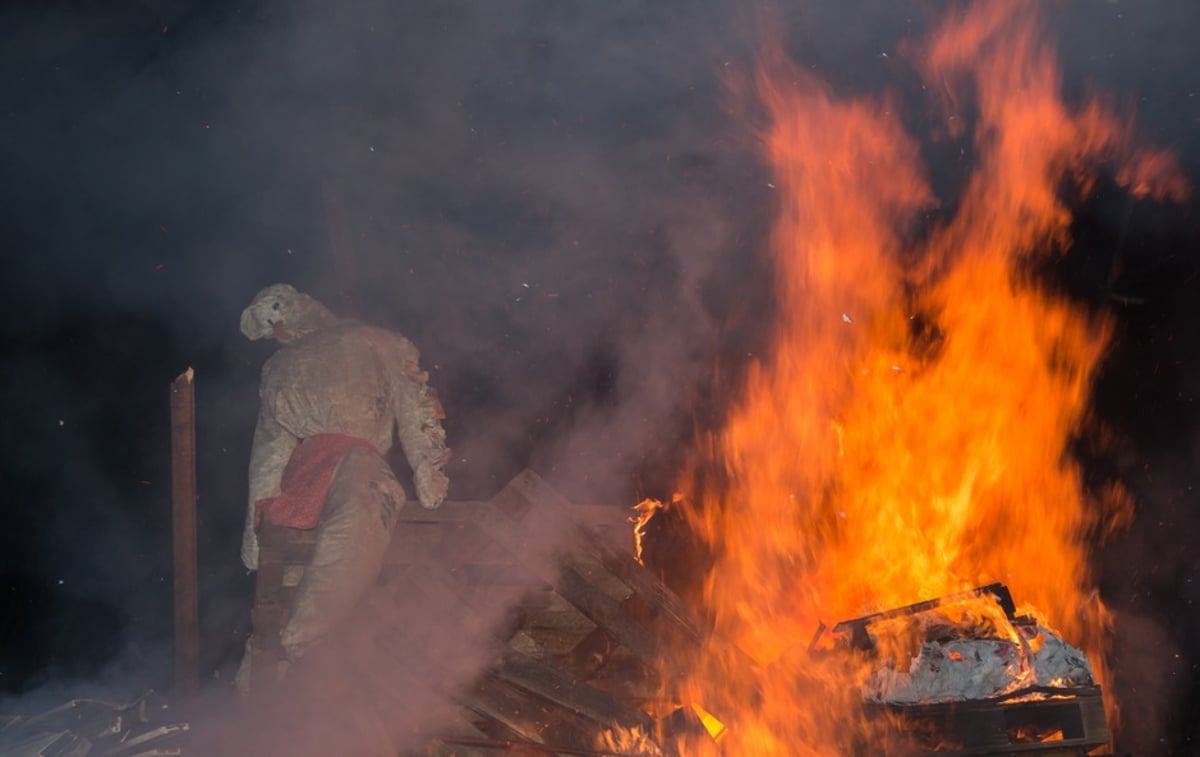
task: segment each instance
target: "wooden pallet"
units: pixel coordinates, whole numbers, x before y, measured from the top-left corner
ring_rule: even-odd
[[[1050,698],[1034,699],[1020,696],[1021,691],[998,699],[915,705],[890,705],[878,708],[897,716],[898,726],[908,734],[923,733],[922,743],[913,743],[920,753],[936,754],[940,757],[966,757],[970,755],[1084,755],[1109,743],[1110,739],[1100,687],[1081,688],[1040,691]],[[933,749],[934,742],[941,742],[943,748]],[[1049,740],[1037,741],[1048,735],[1052,735]]]
[[[372,641],[386,648],[386,627],[425,599],[449,611],[458,628],[476,628],[478,646],[489,648],[493,661],[467,685],[446,693],[460,706],[452,724],[429,736],[425,753],[462,756],[508,753],[595,753],[597,736],[610,728],[655,730],[656,724],[637,704],[656,696],[661,686],[653,666],[662,644],[703,644],[709,630],[672,592],[633,559],[632,531],[623,508],[577,505],[565,500],[532,471],[524,471],[488,502],[448,501],[432,512],[411,505],[402,509],[378,588],[364,603],[362,613],[376,613]],[[316,532],[267,527],[260,529],[260,562],[252,620],[255,687],[267,682],[284,656],[277,641],[295,591],[284,580],[290,569],[308,563]],[[548,542],[550,534],[559,547],[552,554],[534,546]],[[393,599],[405,596],[407,609],[396,609]],[[498,604],[504,604],[502,621],[496,622]],[[430,658],[433,669],[443,663]]]

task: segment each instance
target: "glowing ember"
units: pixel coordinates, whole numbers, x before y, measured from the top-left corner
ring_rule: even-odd
[[[760,66],[753,92],[771,117],[761,139],[780,203],[772,240],[781,317],[773,355],[748,376],[745,395],[717,437],[705,441],[682,482],[687,519],[716,555],[703,594],[721,637],[733,640],[762,666],[750,671],[717,650],[663,661],[665,672],[684,682],[675,694],[729,728],[719,748],[704,733],[675,745],[684,755],[839,755],[882,738],[879,724],[864,719],[861,688],[878,666],[860,656],[811,655],[806,647],[820,620],[853,617],[1001,580],[1030,605],[1018,609],[1087,653],[1102,684],[1110,618],[1091,585],[1087,542],[1128,517],[1129,503],[1114,486],[1101,502],[1088,498],[1067,447],[1087,416],[1089,384],[1109,338],[1109,324],[1044,291],[1027,272],[1031,257],[1064,249],[1070,218],[1062,187],[1088,191],[1099,163],[1115,165],[1116,177],[1136,195],[1180,196],[1185,190],[1168,155],[1129,148],[1129,126],[1095,101],[1076,109],[1061,102],[1056,62],[1035,28],[1036,3],[981,3],[951,17],[914,57],[930,91],[940,93],[951,137],[965,139],[964,122],[971,116],[975,169],[947,219],[916,236],[917,220],[936,203],[922,173],[918,143],[903,132],[893,102],[839,98],[823,83],[773,52]],[[906,664],[918,650],[884,649],[882,653]]]

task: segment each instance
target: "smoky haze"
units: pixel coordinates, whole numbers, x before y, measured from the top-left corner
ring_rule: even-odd
[[[337,311],[398,328],[417,342],[450,409],[460,484],[487,470],[482,492],[493,489],[532,453],[566,487],[588,476],[587,496],[603,500],[627,494],[628,461],[609,463],[660,435],[674,433],[675,393],[701,375],[721,303],[704,302],[705,286],[749,224],[722,211],[735,194],[764,191],[729,140],[713,73],[733,41],[720,31],[733,15],[721,7],[619,4],[587,9],[539,2],[488,8],[436,4],[404,9],[367,2],[337,11],[320,4],[289,9],[254,50],[254,63],[238,78],[233,99],[254,116],[249,129],[304,178],[322,233],[296,242],[291,252],[309,257],[296,276]]]
[[[739,3],[708,0],[646,3],[272,2],[146,2],[9,4],[0,9],[0,240],[7,254],[3,290],[4,477],[10,487],[0,526],[0,563],[12,601],[5,605],[3,690],[51,698],[73,681],[125,688],[166,678],[170,627],[166,386],[187,365],[196,367],[199,422],[203,664],[222,693],[247,631],[250,582],[237,560],[258,370],[269,351],[237,334],[238,311],[265,284],[286,280],[339,312],[395,329],[414,340],[449,413],[451,498],[486,498],[528,464],[573,500],[625,504],[642,493],[663,495],[690,429],[719,414],[723,389],[769,339],[771,300],[763,246],[772,197],[750,134],[729,105],[723,77],[751,64],[757,31]],[[1128,611],[1126,686],[1143,693],[1158,663],[1180,683],[1145,707],[1152,726],[1138,739],[1191,738],[1174,705],[1197,693],[1188,634],[1200,631],[1200,613],[1164,607],[1190,570],[1178,534],[1195,526],[1188,459],[1197,437],[1189,402],[1170,403],[1157,388],[1193,397],[1200,366],[1167,337],[1193,338],[1199,318],[1185,284],[1196,271],[1194,216],[1099,197],[1089,205],[1066,285],[1099,307],[1113,307],[1112,285],[1134,286],[1147,304],[1118,312],[1120,341],[1101,384],[1101,402],[1130,450],[1111,466],[1131,480],[1144,465],[1165,466],[1162,479],[1132,483],[1143,513],[1110,559],[1160,565],[1136,581],[1107,566],[1103,574]],[[1059,41],[1068,93],[1108,92],[1134,112],[1146,142],[1175,149],[1190,176],[1200,167],[1200,73],[1191,38],[1200,10],[1187,0],[1072,1],[1048,9],[1050,31]],[[931,116],[915,91],[899,43],[927,32],[938,8],[926,3],[785,3],[773,17],[795,55],[848,95],[898,87],[913,102],[904,117],[921,136]],[[958,157],[931,149],[934,185],[954,186]]]
[[[259,367],[270,350],[237,334],[238,312],[263,285],[286,280],[338,311],[398,330],[417,343],[449,415],[452,498],[488,497],[528,464],[576,500],[629,504],[646,457],[673,455],[718,351],[738,282],[761,274],[754,237],[764,213],[728,214],[725,207],[768,192],[740,134],[727,128],[717,71],[737,54],[728,28],[737,14],[717,4],[573,8],[548,4],[263,4],[9,7],[2,20],[10,108],[1,150],[16,179],[5,183],[4,233],[15,274],[7,282],[7,401],[16,411],[6,446],[24,506],[5,510],[5,573],[19,589],[4,672],[26,711],[83,686],[119,697],[168,680],[170,624],[166,385],[189,364],[198,376],[203,668],[219,676],[216,699],[223,700],[247,630],[250,583],[236,557]],[[441,602],[429,600],[395,623],[397,653],[385,669],[403,679],[396,728],[429,723],[443,700],[429,690],[434,678],[411,674],[412,650],[428,653],[432,642],[463,667],[437,679],[442,688],[478,669],[486,645]],[[311,702],[284,697],[277,722],[264,714],[260,736],[277,739]],[[325,690],[341,668],[384,670],[381,660],[338,658],[313,667]],[[338,751],[307,732],[297,737],[318,754]],[[562,535],[546,532],[536,540],[549,555]],[[501,600],[483,617],[498,620],[507,603]]]

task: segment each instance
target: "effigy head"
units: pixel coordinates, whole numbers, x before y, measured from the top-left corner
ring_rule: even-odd
[[[331,312],[317,300],[287,284],[277,283],[262,289],[242,312],[240,323],[241,332],[250,340],[273,338],[283,344],[305,335],[333,322],[335,318]]]

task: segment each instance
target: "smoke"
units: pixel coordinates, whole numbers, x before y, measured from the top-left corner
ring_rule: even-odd
[[[236,560],[258,371],[267,352],[237,335],[237,313],[263,284],[287,280],[337,311],[396,329],[415,341],[450,416],[452,498],[488,497],[524,466],[533,465],[573,498],[631,505],[634,473],[657,445],[666,459],[688,426],[723,343],[719,332],[753,275],[766,189],[724,111],[717,71],[737,56],[733,9],[719,3],[613,4],[585,8],[533,1],[494,7],[465,3],[311,3],[193,6],[184,3],[7,7],[0,14],[9,109],[0,154],[19,181],[5,182],[2,233],[16,264],[4,287],[5,333],[23,340],[6,361],[5,401],[17,407],[5,451],[33,461],[13,482],[38,508],[5,520],[4,534],[24,534],[5,574],[88,576],[87,594],[122,620],[110,629],[94,611],[78,618],[106,639],[63,639],[47,654],[96,661],[86,672],[41,668],[11,682],[9,692],[46,686],[6,709],[25,710],[83,679],[118,690],[135,684],[119,675],[135,659],[144,671],[137,685],[169,682],[170,585],[166,386],[187,365],[197,369],[203,672],[229,679],[247,629],[250,581]],[[399,660],[313,661],[309,693],[348,682],[344,669],[371,669],[367,690],[400,679],[408,724],[428,724],[450,687],[482,666],[480,635],[515,598],[501,593],[475,629],[455,628],[451,606],[412,604],[362,633],[396,629]],[[461,668],[417,675],[410,666],[433,638]],[[548,559],[565,535],[542,530],[533,541]],[[287,696],[279,717],[292,720],[307,704]]]
[[[164,2],[12,4],[0,8],[0,165],[0,241],[8,253],[1,291],[5,478],[13,503],[2,515],[4,574],[29,578],[30,594],[54,594],[60,577],[114,618],[116,644],[62,640],[55,654],[110,660],[120,648],[165,682],[169,587],[166,387],[189,364],[197,370],[205,671],[228,677],[245,637],[251,580],[236,560],[258,369],[268,353],[237,335],[238,312],[263,285],[286,280],[342,313],[395,329],[415,341],[447,408],[453,498],[486,498],[529,464],[572,499],[632,505],[634,492],[670,479],[673,461],[695,417],[720,412],[717,372],[736,373],[770,328],[761,239],[772,201],[743,127],[726,109],[723,72],[747,64],[756,47],[736,2],[566,3],[532,0],[497,5],[462,2]],[[1086,86],[1128,97],[1149,142],[1176,147],[1189,171],[1199,166],[1200,76],[1190,35],[1200,10],[1184,0],[1077,2],[1053,10],[1069,90]],[[892,85],[899,39],[919,36],[930,15],[916,4],[863,0],[839,4],[804,3],[780,12],[793,53],[839,87],[873,91]],[[1095,214],[1104,244],[1123,236],[1126,270],[1147,270],[1147,287],[1160,286],[1160,254],[1139,235],[1148,219],[1140,208],[1130,231],[1116,212]],[[1186,305],[1161,318],[1131,363],[1143,360],[1197,313]],[[1157,529],[1163,492],[1146,488],[1135,528]],[[17,692],[60,675],[43,668],[4,685]],[[1112,401],[1162,416],[1179,408]],[[932,164],[952,176],[957,155]],[[1187,363],[1170,369],[1194,377],[1200,370]],[[1182,487],[1186,465],[1166,474]],[[1158,609],[1141,612],[1161,632]],[[1137,544],[1138,559],[1162,545]]]
[[[285,33],[258,49],[262,79],[251,74],[241,84],[260,107],[300,127],[264,133],[311,173],[329,229],[317,294],[338,310],[398,328],[418,344],[449,409],[459,493],[492,491],[533,456],[565,486],[587,480],[588,497],[605,498],[624,492],[606,483],[626,476],[632,464],[615,450],[639,450],[660,432],[675,433],[676,397],[711,369],[711,336],[723,313],[702,300],[703,289],[722,259],[753,250],[736,242],[747,223],[727,211],[749,193],[761,194],[738,145],[731,146],[715,72],[731,42],[719,32],[730,10],[700,5],[643,7],[619,3],[583,10],[533,1],[490,10],[443,4],[400,12],[385,4],[361,3],[337,13],[308,9],[288,13]]]
[[[343,313],[395,328],[416,342],[450,416],[452,497],[488,497],[525,465],[534,465],[572,498],[632,504],[630,478],[652,445],[677,442],[691,408],[684,402],[713,368],[717,329],[730,305],[729,294],[713,291],[712,279],[730,255],[752,256],[755,247],[740,241],[755,232],[727,208],[766,190],[726,132],[719,86],[713,75],[722,57],[720,9],[609,5],[582,11],[550,3],[524,3],[497,9],[441,5],[408,13],[366,2],[332,15],[324,5],[286,11],[278,31],[262,40],[234,98],[272,116],[254,127],[308,178],[325,230],[320,241],[291,248],[309,258],[295,282]],[[339,739],[375,732],[404,748],[446,715],[447,696],[472,679],[488,660],[489,635],[518,597],[513,590],[494,589],[479,612],[465,614],[450,597],[415,586],[358,632],[369,639],[357,644],[348,628],[286,685],[279,721],[294,724],[296,711],[321,713],[301,736],[261,720],[238,737],[284,739],[289,751],[346,752]],[[526,558],[549,561],[568,537],[535,516],[524,521]],[[380,727],[362,727],[363,718],[375,718]]]
[[[1200,656],[1194,640],[1200,629],[1196,587],[1200,585],[1187,540],[1178,537],[1196,527],[1194,462],[1200,450],[1196,393],[1200,388],[1200,365],[1189,346],[1197,337],[1198,314],[1192,290],[1200,270],[1196,254],[1198,234],[1177,238],[1143,231],[1133,234],[1129,249],[1099,267],[1113,283],[1102,296],[1115,292],[1124,299],[1116,308],[1119,327],[1105,373],[1099,378],[1095,401],[1097,413],[1112,428],[1113,446],[1106,457],[1109,473],[1125,483],[1134,499],[1136,511],[1129,528],[1100,549],[1100,589],[1116,610],[1114,668],[1122,703],[1121,746],[1133,753],[1187,753],[1198,736],[1188,715],[1197,696],[1195,672]]]

